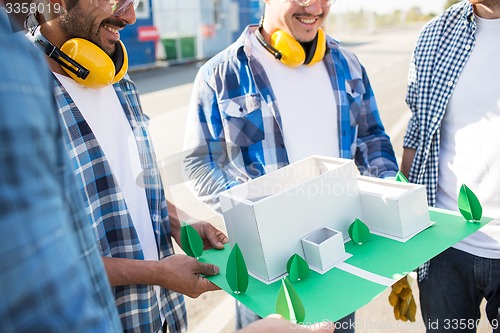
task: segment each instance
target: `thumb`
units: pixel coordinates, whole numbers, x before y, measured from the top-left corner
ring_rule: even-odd
[[[211,276],[219,274],[219,270],[220,271],[218,266],[211,264],[203,263],[199,262],[199,264],[197,268],[198,272],[197,273],[207,276]]]

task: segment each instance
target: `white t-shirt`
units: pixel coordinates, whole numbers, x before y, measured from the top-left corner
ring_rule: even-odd
[[[105,155],[126,202],[127,208],[135,228],[146,260],[159,260],[156,238],[153,229],[146,196],[145,189],[136,182],[143,170],[141,164],[136,142],[129,122],[112,85],[99,89],[94,89],[85,87],[68,77],[55,73],[57,77],[73,100],[91,129]],[[160,287],[154,286],[159,304],[160,304]],[[164,320],[162,313],[162,321]]]
[[[308,67],[304,65],[295,68],[289,67],[276,60],[258,41],[255,34],[251,34],[251,52],[263,67],[270,81],[280,112],[284,141],[290,164],[313,155],[323,155],[333,157],[339,157],[339,148],[337,114],[337,106],[329,75],[323,61]]]
[[[500,79],[500,19],[488,20],[477,18],[476,44],[460,76],[448,105],[441,127],[441,138],[437,203],[438,207],[457,210],[457,197],[461,185],[465,184],[478,196],[483,208],[483,215],[497,219],[464,240],[458,243],[454,247],[477,256],[500,259]]]

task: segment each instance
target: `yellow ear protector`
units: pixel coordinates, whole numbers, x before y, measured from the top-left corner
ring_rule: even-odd
[[[271,35],[271,44],[266,42],[260,31],[262,24],[255,32],[258,42],[278,60],[290,67],[297,67],[303,64],[308,65],[316,64],[322,60],[326,51],[326,36],[323,30],[319,28],[317,35],[313,41],[311,47],[307,53],[306,52],[303,47],[294,37],[282,30],[278,30]]]
[[[49,57],[59,63],[67,74],[77,82],[87,87],[94,88],[100,88],[117,82],[123,78],[128,69],[128,56],[124,45],[120,40],[117,45],[114,57],[109,57],[101,48],[85,39],[79,38],[70,39],[64,43],[60,49],[58,48],[42,35],[39,31],[35,36],[35,41]]]

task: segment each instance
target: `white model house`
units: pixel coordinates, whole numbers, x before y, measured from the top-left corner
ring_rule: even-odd
[[[419,185],[401,183],[391,180],[383,180],[359,176],[357,169],[352,160],[313,156],[223,192],[219,196],[228,234],[231,244],[238,243],[243,254],[250,274],[263,282],[270,283],[286,274],[286,262],[295,252],[305,258],[313,269],[323,272],[331,268],[345,257],[342,241],[348,240],[348,227],[357,218],[367,224],[371,231],[402,239],[409,237],[424,229],[430,224],[425,188]]]

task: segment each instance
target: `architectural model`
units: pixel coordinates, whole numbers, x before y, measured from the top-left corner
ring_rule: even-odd
[[[229,238],[232,245],[238,244],[244,256],[250,274],[264,283],[272,283],[286,274],[286,263],[292,255],[297,254],[304,258],[314,271],[324,273],[348,257],[344,249],[344,242],[348,240],[348,228],[357,219],[363,221],[373,233],[404,242],[430,225],[429,210],[424,186],[361,176],[352,160],[313,156],[221,193],[219,197]]]

